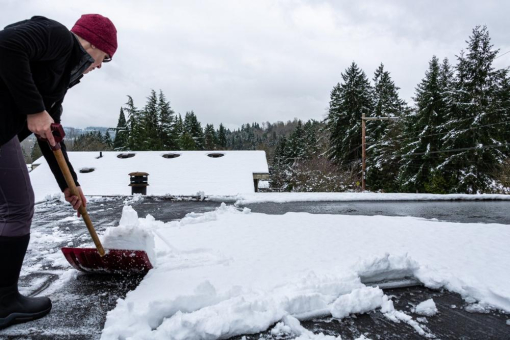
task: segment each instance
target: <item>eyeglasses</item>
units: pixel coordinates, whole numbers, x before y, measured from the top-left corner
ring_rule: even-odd
[[[106,63],[111,61],[112,59],[110,56],[106,55],[103,60],[103,63]]]

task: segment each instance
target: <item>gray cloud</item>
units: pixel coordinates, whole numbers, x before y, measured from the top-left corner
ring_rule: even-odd
[[[448,57],[453,63],[475,25],[487,24],[495,46],[504,52],[510,50],[507,34],[510,26],[505,15],[510,12],[510,3],[503,1],[387,1],[365,0],[355,4],[351,1],[296,1],[292,0],[274,1],[267,0],[249,1],[224,0],[207,2],[194,0],[182,1],[105,1],[70,2],[62,0],[30,1],[1,1],[0,26],[35,15],[44,15],[59,21],[70,28],[82,13],[100,13],[111,18],[119,32],[119,49],[112,62],[86,76],[80,85],[70,90],[65,103],[64,123],[69,126],[82,127],[93,125],[115,126],[120,108],[131,94],[137,106],[143,106],[151,89],[163,90],[175,111],[182,114],[193,109],[203,123],[224,124],[232,129],[244,123],[311,118],[322,119],[328,106],[330,90],[341,79],[340,74],[355,60],[371,79],[374,71],[381,61],[391,73],[404,99],[411,101],[415,87],[424,75],[432,55]],[[497,59],[497,67],[510,66],[510,54]]]

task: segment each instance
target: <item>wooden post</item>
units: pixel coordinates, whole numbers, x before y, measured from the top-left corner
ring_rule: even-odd
[[[365,113],[363,113],[362,116],[362,192],[364,192],[366,188],[365,174],[366,170],[366,128],[365,117]]]

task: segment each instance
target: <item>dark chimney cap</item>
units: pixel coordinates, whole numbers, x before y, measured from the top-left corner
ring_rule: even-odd
[[[148,176],[149,174],[145,172],[133,172],[128,174],[130,175],[128,176]]]

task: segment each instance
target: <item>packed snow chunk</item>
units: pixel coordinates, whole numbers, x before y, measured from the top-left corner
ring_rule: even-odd
[[[334,336],[324,335],[323,333],[315,334],[311,331],[308,330],[301,325],[298,319],[290,315],[286,315],[282,320],[282,324],[286,326],[290,331],[290,333],[299,336],[293,340],[342,340],[341,336],[336,337]]]
[[[472,304],[465,307],[465,310],[470,313],[479,313],[486,314],[490,312],[490,308],[487,308],[480,304],[476,303],[477,304]]]
[[[386,253],[383,257],[375,256],[370,258],[366,258],[357,263],[354,268],[363,283],[379,282],[379,281],[399,279],[415,277],[415,272],[420,268],[419,264],[406,254],[397,256]]]
[[[102,237],[102,244],[105,249],[141,250],[146,252],[152,265],[155,265],[156,261],[154,236],[148,226],[139,222],[137,212],[130,206],[124,206],[121,219],[118,227],[108,227]]]
[[[341,319],[353,313],[364,313],[375,309],[382,306],[383,298],[384,294],[382,290],[376,287],[362,287],[354,290],[350,293],[341,296],[335,301],[331,307],[331,313],[333,317]]]
[[[280,322],[275,325],[275,326],[271,331],[271,335],[278,337],[279,336],[287,336],[292,335],[292,331],[290,327],[286,325],[282,322]]]
[[[124,206],[121,218],[119,224],[119,226],[132,227],[138,227],[139,225],[138,215],[136,211],[130,206]]]
[[[433,298],[428,300],[424,301],[417,305],[414,311],[417,314],[425,316],[431,316],[436,315],[438,311],[434,301],[433,302]]]
[[[510,320],[509,318],[506,322],[506,324],[510,326]]]

